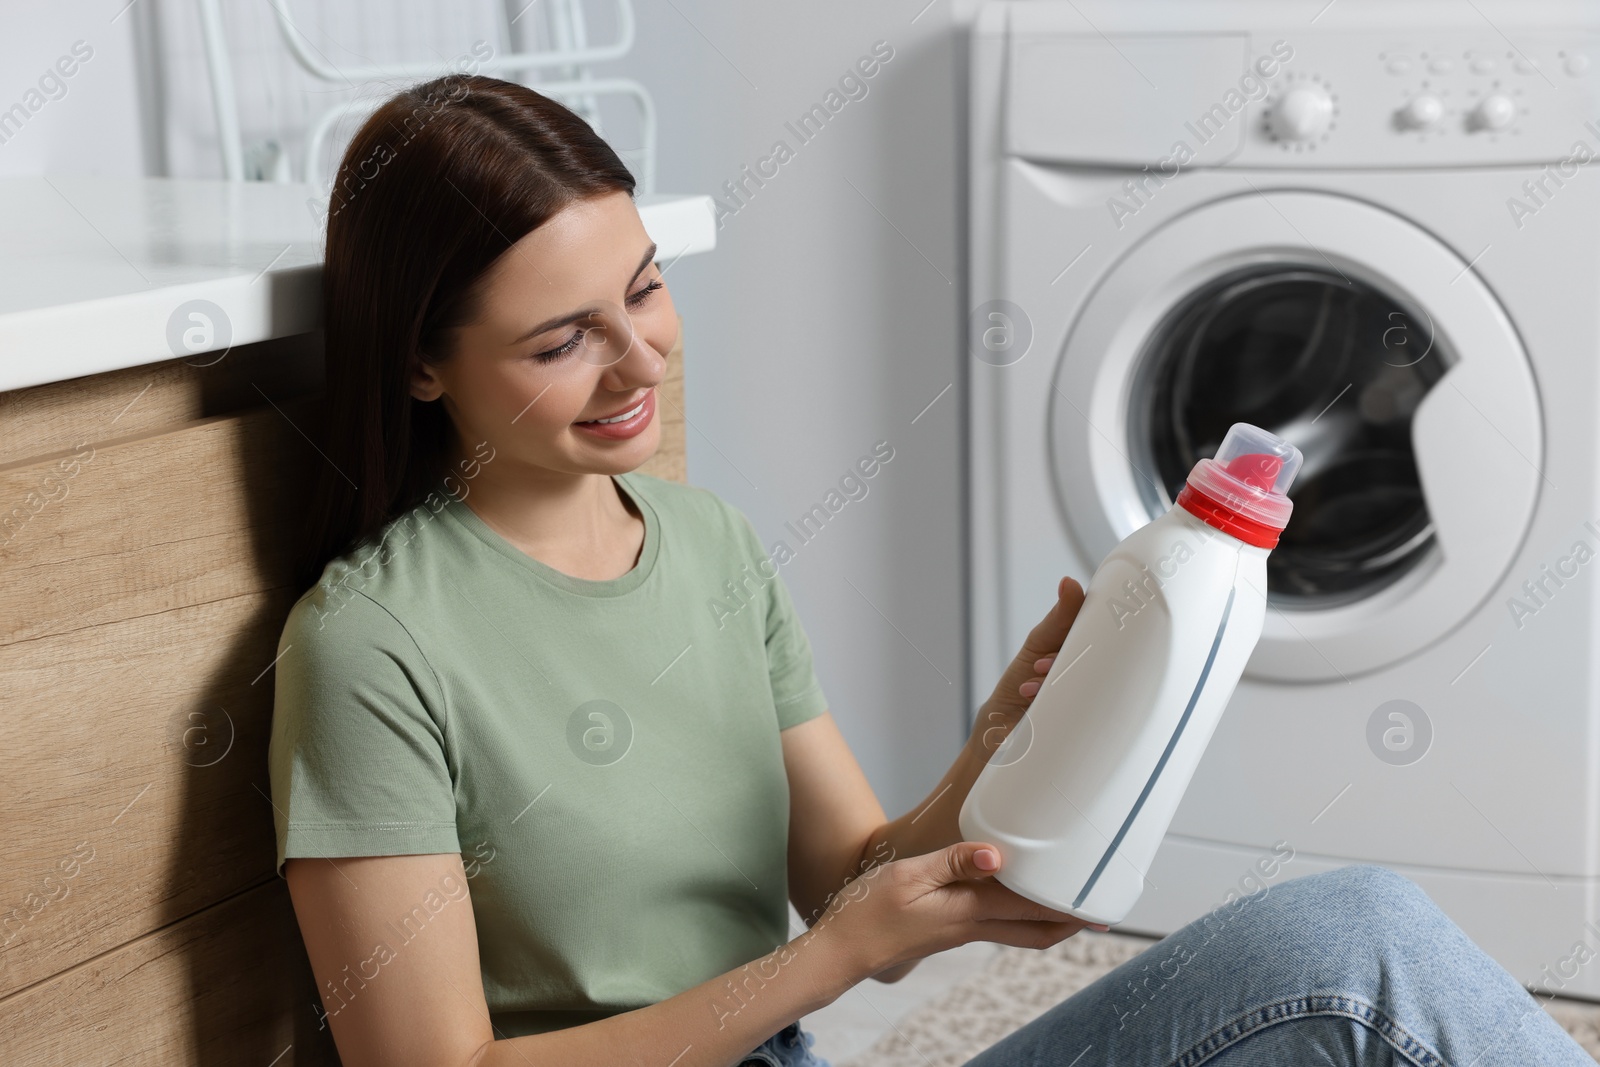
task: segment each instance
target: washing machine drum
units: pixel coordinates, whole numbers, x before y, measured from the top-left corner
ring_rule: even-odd
[[[1306,464],[1291,490],[1295,511],[1268,563],[1270,589],[1279,603],[1324,607],[1370,595],[1415,567],[1434,542],[1433,528],[1411,445],[1411,415],[1454,357],[1433,337],[1430,353],[1410,325],[1424,321],[1420,313],[1367,282],[1316,269],[1255,266],[1215,280],[1180,303],[1154,333],[1142,363],[1142,384],[1134,391],[1144,407],[1131,412],[1135,432],[1170,501],[1197,460],[1214,455],[1229,425],[1244,420],[1298,442]],[[1166,502],[1151,500],[1155,512]]]
[[[1464,257],[1415,223],[1381,207],[1329,193],[1254,188],[1183,210],[1109,261],[1076,308],[1049,386],[1048,450],[1060,513],[1083,558],[1100,561],[1121,539],[1170,507],[1194,462],[1213,454],[1231,423],[1247,420],[1298,446],[1306,462],[1291,491],[1294,513],[1269,561],[1269,612],[1248,673],[1285,682],[1346,678],[1414,655],[1462,623],[1487,602],[1527,533],[1543,476],[1543,425],[1533,372],[1506,310]]]

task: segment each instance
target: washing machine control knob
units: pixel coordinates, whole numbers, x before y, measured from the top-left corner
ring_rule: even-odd
[[[1505,94],[1495,93],[1483,99],[1469,116],[1470,125],[1474,129],[1497,131],[1509,127],[1516,118],[1517,111],[1515,103]]]
[[[1290,89],[1273,107],[1268,116],[1268,128],[1274,137],[1287,141],[1311,141],[1320,138],[1330,127],[1333,110],[1333,101],[1327,90],[1320,85],[1306,84]]]
[[[1438,124],[1443,117],[1444,105],[1440,97],[1430,93],[1423,93],[1408,101],[1397,113],[1398,124],[1404,129],[1417,130],[1426,130]]]

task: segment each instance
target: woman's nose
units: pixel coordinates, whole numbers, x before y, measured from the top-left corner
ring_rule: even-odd
[[[606,384],[611,388],[618,391],[644,386],[655,386],[665,377],[666,358],[641,335],[634,333],[630,339],[631,343],[623,357],[606,369],[606,376],[610,379]]]
[[[607,387],[617,391],[658,384],[665,375],[666,359],[662,352],[637,330],[630,320],[625,322],[626,333],[614,332],[608,340],[609,351],[600,358],[606,360],[604,377]]]

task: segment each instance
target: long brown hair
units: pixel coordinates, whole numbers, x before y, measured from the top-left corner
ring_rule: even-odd
[[[320,447],[328,462],[316,465],[294,577],[299,590],[314,585],[327,561],[348,551],[445,484],[454,429],[441,403],[416,401],[408,391],[413,359],[440,364],[450,357],[451,330],[473,320],[476,282],[501,253],[573,201],[620,190],[634,195],[635,179],[610,146],[576,113],[526,86],[478,75],[452,74],[404,90],[383,104],[362,126],[342,156],[328,206],[323,291],[326,375]]]

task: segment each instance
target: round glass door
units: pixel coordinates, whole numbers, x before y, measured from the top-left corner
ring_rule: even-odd
[[[1348,679],[1416,654],[1471,618],[1506,572],[1530,524],[1540,486],[1545,443],[1537,387],[1516,331],[1492,292],[1457,252],[1395,213],[1339,195],[1299,190],[1254,189],[1190,208],[1130,246],[1096,281],[1069,328],[1051,384],[1047,447],[1059,515],[1083,558],[1098,562],[1123,538],[1168,508],[1196,460],[1212,455],[1233,421],[1252,422],[1296,444],[1306,461],[1290,493],[1295,512],[1269,559],[1269,610],[1246,673],[1282,681]]]
[[[1454,360],[1447,347],[1427,329],[1425,315],[1369,282],[1324,268],[1259,265],[1226,273],[1191,293],[1158,324],[1138,360],[1128,427],[1134,461],[1157,476],[1138,485],[1152,518],[1170,508],[1196,460],[1214,455],[1229,426],[1243,420],[1295,442],[1306,464],[1290,490],[1295,511],[1268,560],[1269,598],[1281,608],[1324,608],[1370,596],[1414,569],[1435,547],[1435,534],[1411,445],[1413,414]]]

